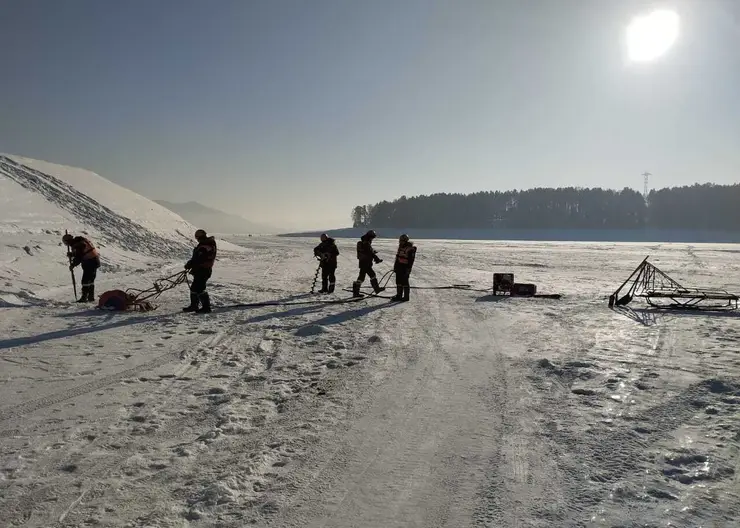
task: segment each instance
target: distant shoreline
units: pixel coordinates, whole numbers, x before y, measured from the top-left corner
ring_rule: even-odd
[[[671,229],[502,229],[462,229],[374,228],[379,238],[396,238],[402,233],[408,234],[411,238],[422,239],[463,240],[490,240],[572,242],[635,242],[658,243],[740,243],[740,232],[703,230]],[[370,228],[343,228],[323,231],[311,231],[280,234],[276,236],[295,238],[317,237],[323,232],[335,238],[358,238]]]

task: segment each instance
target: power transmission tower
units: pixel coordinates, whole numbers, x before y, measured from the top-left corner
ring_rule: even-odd
[[[645,172],[641,174],[644,178],[644,198],[647,200],[649,189],[649,178],[652,174],[648,172]]]

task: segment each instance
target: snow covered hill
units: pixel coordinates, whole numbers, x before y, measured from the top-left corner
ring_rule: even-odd
[[[26,196],[24,201],[31,207],[23,207],[24,216],[37,226],[50,221],[43,218],[56,209],[53,219],[58,221],[60,217],[73,222],[79,227],[95,229],[103,239],[109,242],[114,241],[125,249],[164,257],[173,251],[180,252],[190,244],[193,227],[174,213],[152,201],[86,170],[67,167],[25,158],[0,155],[0,175],[46,201],[48,205],[44,207]],[[19,193],[6,188],[3,193],[6,201],[15,201]],[[22,229],[31,227],[21,219],[14,224]],[[5,232],[8,221],[7,214],[0,217]]]
[[[180,260],[187,258],[193,246],[193,234],[196,228],[171,211],[142,196],[109,181],[89,171],[11,155],[0,155],[0,301],[13,304],[19,299],[30,301],[53,294],[53,288],[70,284],[70,279],[66,264],[66,252],[60,240],[65,231],[88,235],[101,250],[103,265],[101,273],[116,271],[124,272],[160,266],[162,260]],[[232,245],[224,243],[222,249],[235,249]]]

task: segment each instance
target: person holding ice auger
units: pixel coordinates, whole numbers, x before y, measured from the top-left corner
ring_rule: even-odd
[[[402,234],[399,238],[399,244],[394,265],[394,272],[396,276],[397,294],[391,301],[409,301],[410,288],[409,279],[416,255],[416,246],[413,245],[406,234]]]
[[[339,252],[334,239],[325,234],[322,234],[320,244],[314,248],[314,254],[320,261],[320,266],[322,274],[322,287],[319,293],[333,293],[335,289],[335,281],[336,283],[335,273],[337,266],[337,259]]]
[[[377,252],[372,247],[372,242],[377,236],[374,230],[370,230],[363,235],[357,243],[357,254],[359,269],[359,274],[357,279],[353,284],[353,297],[360,297],[360,289],[366,275],[370,277],[372,286],[376,294],[385,290],[385,288],[379,286],[377,278],[373,268],[373,263],[381,263],[382,259],[377,256]]]
[[[192,258],[185,264],[184,269],[188,270],[193,277],[193,281],[190,286],[190,305],[182,309],[184,312],[207,313],[211,313],[210,297],[206,290],[206,284],[211,276],[214,263],[216,259],[217,251],[217,246],[213,236],[209,237],[203,229],[198,229],[195,233],[195,237],[198,243],[193,251]]]
[[[81,283],[82,289],[80,298],[77,302],[94,302],[94,284],[96,277],[97,270],[100,266],[100,255],[98,251],[93,245],[88,238],[81,236],[74,236],[70,234],[65,234],[62,238],[63,243],[67,246],[68,250],[67,254],[70,262],[69,269],[73,270],[76,266],[81,265],[83,272]]]

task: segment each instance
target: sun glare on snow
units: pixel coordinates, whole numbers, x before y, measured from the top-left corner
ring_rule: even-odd
[[[679,17],[675,12],[668,10],[657,10],[647,15],[635,17],[627,28],[626,35],[627,51],[630,60],[634,62],[645,62],[653,60],[661,56],[673,45],[677,38],[679,26]]]

